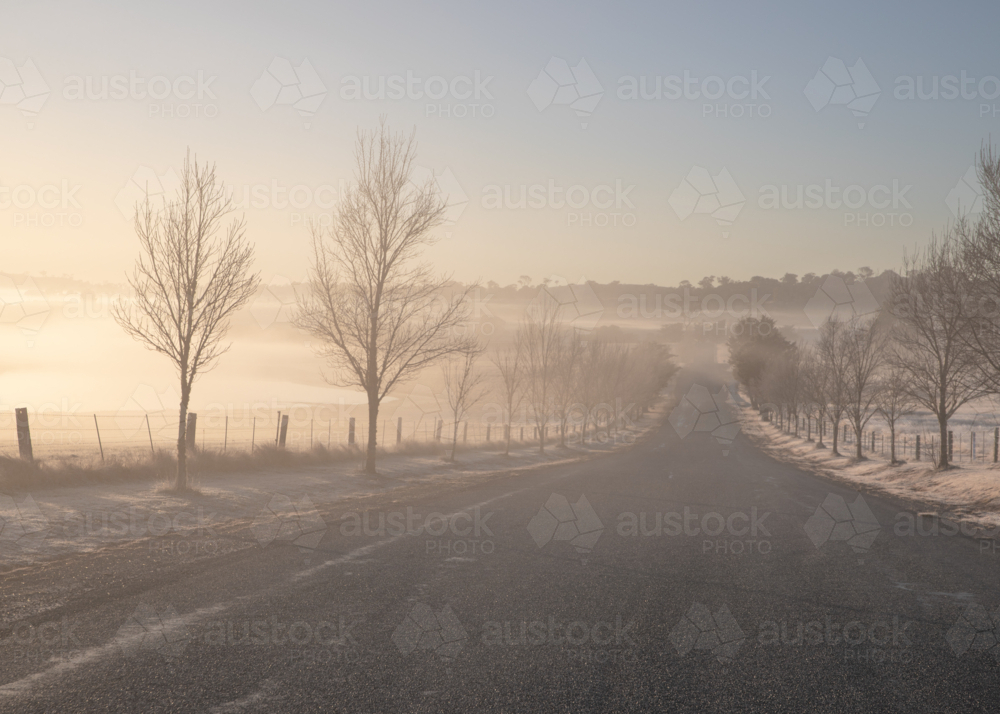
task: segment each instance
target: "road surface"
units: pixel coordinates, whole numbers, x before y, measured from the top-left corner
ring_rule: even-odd
[[[1000,655],[990,614],[999,606],[997,551],[992,542],[952,532],[930,518],[915,519],[913,506],[858,492],[775,461],[756,450],[742,435],[729,446],[700,431],[683,436],[667,423],[629,450],[586,461],[504,474],[454,487],[427,487],[309,510],[278,509],[275,517],[217,527],[208,557],[140,544],[118,546],[3,575],[5,629],[0,660],[0,710],[16,712],[146,712],[719,711],[939,712],[995,711],[1000,700]],[[719,381],[687,372],[678,383],[679,396],[696,383],[717,391]]]

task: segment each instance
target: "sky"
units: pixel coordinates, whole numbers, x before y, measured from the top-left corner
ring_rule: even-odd
[[[91,281],[121,281],[139,252],[129,215],[142,190],[169,192],[187,149],[213,163],[241,201],[263,279],[303,279],[308,271],[309,220],[330,221],[338,192],[351,178],[354,135],[385,117],[394,129],[417,132],[419,180],[433,179],[452,207],[427,260],[458,279],[511,283],[524,276],[668,285],[709,275],[743,278],[898,266],[904,250],[921,244],[963,210],[975,210],[976,185],[968,173],[981,144],[1000,128],[1000,64],[994,34],[1000,9],[995,3],[635,3],[388,3],[62,2],[2,0],[0,10],[0,127],[4,149],[0,169],[0,215],[5,273],[68,275]],[[931,95],[936,82],[937,97],[905,98],[909,84]]]

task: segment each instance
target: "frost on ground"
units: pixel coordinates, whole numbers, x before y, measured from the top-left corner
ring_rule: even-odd
[[[853,456],[855,445],[840,449],[845,455],[833,456],[829,438],[826,439],[826,448],[818,449],[815,442],[800,436],[785,433],[772,423],[764,422],[756,411],[745,406],[742,410],[743,432],[760,448],[773,457],[817,474],[847,482],[860,487],[927,504],[937,515],[972,521],[985,528],[1000,528],[1000,467],[991,463],[959,463],[947,471],[939,472],[930,461],[908,461],[892,467],[888,455],[865,453],[866,459],[858,462]]]
[[[0,493],[0,572],[58,556],[147,541],[151,551],[160,548],[185,548],[191,556],[218,554],[219,543],[225,541],[232,547],[232,534],[244,533],[242,548],[256,545],[277,510],[295,511],[296,522],[303,519],[303,509],[321,512],[349,499],[386,493],[405,486],[456,484],[515,469],[532,468],[591,456],[626,447],[620,431],[618,441],[563,447],[549,445],[545,456],[539,455],[537,445],[512,446],[509,458],[495,450],[460,450],[455,464],[444,461],[440,455],[386,455],[379,460],[377,476],[362,474],[359,462],[266,471],[202,474],[195,482],[197,493],[180,495],[169,492],[164,483],[121,482],[69,487],[49,487],[9,495]],[[665,418],[666,408],[661,404],[635,422],[627,443],[644,434]],[[231,537],[220,540],[222,532]]]

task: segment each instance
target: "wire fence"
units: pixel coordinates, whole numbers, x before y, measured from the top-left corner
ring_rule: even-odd
[[[92,413],[30,412],[24,414],[33,457],[86,457],[176,449],[179,436],[179,413],[117,412]],[[235,415],[204,414],[195,417],[193,434],[186,435],[187,443],[200,450],[223,453],[250,452],[263,447],[279,447],[296,451],[307,451],[319,446],[332,448],[367,444],[368,419],[354,417],[326,419],[297,415],[294,409]],[[417,418],[393,417],[379,420],[377,438],[379,445],[391,447],[406,442],[479,445],[506,441],[507,427],[501,424],[487,424],[478,419],[455,422],[436,415],[424,415]],[[18,421],[13,411],[0,416],[0,454],[14,456],[21,454]],[[512,441],[531,443],[539,440],[538,427],[533,423],[520,422],[510,425]],[[545,427],[546,441],[558,438],[559,428],[556,423]],[[579,438],[579,426],[567,426],[568,438]],[[599,430],[591,429],[592,434],[607,436],[608,425]]]
[[[1000,463],[1000,426],[983,426],[971,429],[950,429],[946,438],[949,460],[958,463]],[[941,437],[939,430],[911,431],[897,428],[895,435],[896,459],[924,460],[937,463],[940,451]],[[820,429],[825,445],[832,445],[834,424],[831,420],[820,421],[815,418],[784,419],[779,420],[776,414],[773,420],[787,433],[815,441],[820,439]],[[861,440],[862,453],[890,457],[893,436],[888,428],[873,428],[862,431]],[[854,429],[847,424],[841,423],[838,435],[838,446],[856,451],[857,439]]]

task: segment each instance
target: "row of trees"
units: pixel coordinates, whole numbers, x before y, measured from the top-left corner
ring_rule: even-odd
[[[887,303],[879,313],[842,319],[831,318],[819,331],[819,339],[812,345],[793,344],[780,335],[771,319],[746,320],[740,337],[730,338],[730,359],[736,375],[759,408],[780,409],[795,420],[804,415],[832,425],[832,448],[837,452],[839,425],[846,420],[856,434],[856,458],[862,458],[861,435],[868,422],[877,414],[888,424],[893,464],[897,420],[921,407],[937,419],[940,433],[939,469],[949,468],[947,440],[948,422],[962,406],[984,397],[1000,394],[1000,157],[990,145],[982,147],[976,168],[983,191],[983,209],[977,218],[962,217],[921,249],[904,256],[902,272],[891,276]],[[818,446],[823,446],[824,430],[820,430]]]
[[[424,249],[436,241],[432,230],[443,223],[447,202],[431,180],[420,186],[411,181],[416,159],[415,137],[391,132],[383,120],[374,131],[359,131],[355,144],[355,181],[343,196],[331,226],[314,226],[309,292],[299,303],[295,323],[313,336],[330,369],[324,377],[332,384],[366,391],[369,417],[365,472],[376,473],[379,412],[383,400],[396,388],[443,361],[446,393],[457,424],[470,407],[484,397],[489,386],[476,361],[487,349],[461,328],[469,318],[469,295],[475,285],[456,289],[446,276],[434,276],[431,266],[419,260]],[[181,397],[178,433],[176,489],[187,489],[186,445],[187,413],[194,381],[214,366],[229,347],[224,341],[232,317],[259,289],[259,275],[253,272],[254,253],[243,218],[231,218],[235,204],[212,166],[187,157],[176,196],[155,202],[149,197],[136,207],[134,224],[141,252],[129,282],[133,297],[113,305],[113,316],[128,334],[148,348],[166,355],[178,371]],[[628,349],[599,340],[587,341],[563,324],[558,305],[540,302],[519,328],[513,346],[494,355],[508,420],[523,400],[530,404],[545,449],[545,426],[556,422],[563,444],[572,409],[584,410],[584,433],[598,403],[632,401],[644,410],[673,370],[668,352],[653,343]]]
[[[504,420],[508,454],[514,414],[526,404],[538,430],[540,451],[544,452],[548,425],[556,426],[559,446],[565,446],[569,427],[576,426],[582,440],[587,440],[590,428],[617,427],[622,420],[636,417],[644,413],[677,370],[668,348],[652,341],[628,345],[584,334],[565,324],[560,318],[560,307],[542,291],[517,330],[511,343],[495,351],[490,357],[498,375],[498,392]]]

